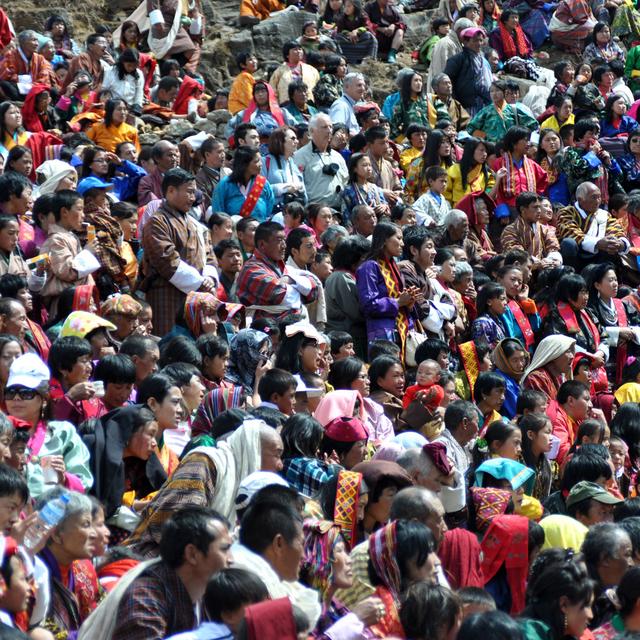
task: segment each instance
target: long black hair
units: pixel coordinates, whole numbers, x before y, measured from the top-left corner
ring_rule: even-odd
[[[382,221],[375,225],[372,236],[372,243],[368,258],[369,259],[377,260],[383,257],[384,246],[387,240],[397,233],[401,231],[399,226],[394,223],[385,221]]]
[[[450,142],[448,137],[444,131],[436,129],[429,134],[422,157],[423,161],[422,168],[423,177],[429,167],[434,166],[441,166],[442,162],[448,167],[454,164],[450,153],[449,158],[443,158],[439,153],[440,146],[445,142]]]
[[[245,178],[245,173],[248,166],[255,158],[259,151],[255,148],[244,145],[237,148],[233,157],[232,172],[229,177],[229,181],[238,184],[246,185]]]
[[[487,154],[489,153],[489,149],[485,140],[475,137],[470,137],[465,141],[462,157],[460,161],[460,170],[463,189],[466,189],[468,182],[468,174],[476,164],[474,157],[476,149],[480,144],[484,145],[487,150]],[[489,176],[489,171],[486,159],[481,170],[487,184]]]
[[[123,81],[127,75],[131,75],[138,81],[138,76],[137,72],[139,65],[140,59],[138,51],[128,46],[121,54],[116,63],[116,67],[118,78]],[[123,65],[128,62],[132,62],[136,64],[136,68],[132,73],[127,72]]]
[[[104,123],[106,127],[110,127],[113,122],[113,116],[114,112],[119,105],[123,104],[127,106],[125,101],[119,98],[115,98],[107,101],[105,105],[105,110]]]

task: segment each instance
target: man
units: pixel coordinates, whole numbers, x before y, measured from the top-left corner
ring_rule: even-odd
[[[378,126],[366,130],[365,137],[368,147],[368,154],[371,161],[373,173],[373,182],[382,189],[388,203],[393,207],[401,198],[403,193],[402,184],[398,176],[391,163],[387,158],[389,145],[389,141],[387,131],[384,127]]]
[[[171,109],[179,91],[180,85],[180,80],[173,76],[165,76],[160,79],[157,86],[151,90],[151,101],[156,104],[167,109]]]
[[[162,194],[164,199],[160,207],[144,226],[142,233],[142,244],[144,255],[142,267],[143,279],[140,286],[153,310],[157,332],[161,337],[173,327],[177,311],[183,307],[187,292],[196,291],[215,292],[216,286],[212,278],[206,274],[205,269],[208,259],[199,235],[198,223],[188,214],[195,201],[196,187],[194,176],[180,168],[168,170],[162,181]]]
[[[223,239],[213,248],[218,262],[218,270],[220,286],[218,289],[218,298],[225,302],[237,303],[238,299],[236,287],[238,275],[243,265],[243,261],[241,248],[238,242],[233,239]]]
[[[581,481],[572,487],[566,501],[568,515],[580,522],[587,527],[603,522],[614,522],[614,506],[625,501],[616,497],[608,492],[605,488],[593,482]]]
[[[246,122],[247,123],[242,123],[237,126],[234,133],[234,137],[236,142],[236,146],[248,146],[257,150],[260,146],[260,137],[256,125],[252,123]]]
[[[466,29],[476,26],[472,21],[466,18],[459,18],[454,24],[448,35],[440,39],[434,46],[427,81],[431,87],[435,77],[444,71],[447,61],[454,56],[462,52],[462,43],[459,36]]]
[[[629,252],[630,244],[619,221],[600,207],[602,201],[600,188],[590,182],[584,182],[576,190],[576,202],[572,205],[562,208],[559,213],[556,229],[560,243],[560,249],[564,262],[578,269],[588,262],[616,261],[616,258]]]
[[[444,231],[435,246],[442,246],[446,247],[453,246],[462,248],[466,253],[469,263],[475,266],[479,261],[476,246],[468,240],[469,226],[467,215],[462,211],[458,209],[452,209],[445,217],[443,221]]]
[[[436,111],[438,119],[450,119],[457,131],[463,131],[471,118],[465,109],[453,96],[453,83],[447,74],[443,73],[434,74],[431,84],[434,93],[427,95],[428,100],[430,100]]]
[[[589,388],[582,382],[575,380],[568,380],[562,384],[558,390],[556,398],[557,402],[557,410],[552,422],[553,435],[559,439],[559,447],[556,461],[562,465],[570,448],[575,441],[579,426],[589,415],[593,407]]]
[[[24,30],[18,36],[17,48],[6,51],[0,65],[0,89],[8,100],[23,100],[30,90],[33,84],[38,83],[50,86],[50,64],[43,56],[38,53],[38,41],[37,34],[31,30]]]
[[[245,262],[252,256],[255,246],[255,232],[258,226],[258,221],[250,217],[246,217],[238,221],[236,227],[236,234],[241,247],[243,262]]]
[[[69,66],[69,70],[64,81],[62,89],[64,90],[75,77],[79,70],[83,70],[87,71],[93,79],[92,90],[99,92],[101,88],[105,72],[111,67],[104,60],[108,47],[108,43],[105,37],[102,35],[94,33],[89,36],[86,41],[86,51],[75,56],[71,61]]]
[[[203,209],[205,213],[210,206],[213,192],[222,177],[230,174],[230,170],[224,167],[226,157],[224,143],[218,139],[210,136],[201,144],[200,151],[204,160],[203,165],[195,176],[197,186],[201,191],[203,195]]]
[[[162,183],[164,175],[169,170],[177,167],[180,159],[180,154],[177,146],[166,140],[161,140],[153,146],[151,153],[155,166],[152,172],[147,175],[142,177],[138,185],[138,205],[143,206],[154,200],[162,199]]]
[[[37,351],[25,342],[25,336],[28,329],[27,317],[25,308],[19,301],[11,298],[0,298],[0,333],[15,336],[23,347],[23,352],[30,352],[38,353],[42,358],[42,354]]]
[[[378,221],[375,211],[369,205],[358,205],[352,209],[352,217],[351,221],[353,229],[352,233],[369,240]]]
[[[318,296],[318,287],[315,280],[311,274],[306,275],[288,270],[284,262],[286,243],[283,227],[275,221],[261,223],[256,229],[254,254],[244,265],[238,277],[237,290],[240,302],[254,311],[254,318],[268,317],[280,319],[292,313],[303,314],[303,305],[315,301]]]
[[[479,426],[477,409],[473,403],[462,400],[457,400],[448,405],[445,411],[444,419],[445,429],[435,441],[444,443],[447,455],[452,461],[455,468],[465,477],[471,462],[467,446],[477,435]]]
[[[342,206],[341,192],[348,182],[349,174],[343,157],[336,151],[330,148],[330,143],[332,135],[332,122],[327,114],[317,114],[309,121],[310,142],[295,153],[293,159],[300,169],[302,173],[309,202],[321,202],[325,205],[340,210]]]
[[[120,596],[111,640],[161,640],[173,634],[190,630],[199,625],[199,613],[201,604],[209,579],[218,572],[231,566],[231,537],[227,520],[218,513],[205,507],[188,506],[178,511],[166,522],[160,543],[160,560],[143,563],[134,570],[137,574],[133,581]]]
[[[534,269],[562,265],[562,257],[560,253],[560,246],[553,227],[549,225],[540,224],[540,219],[542,211],[542,197],[533,192],[524,192],[516,197],[516,208],[519,214],[518,218],[512,223],[506,226],[501,235],[501,246],[504,253],[516,249],[522,250],[528,253],[532,260]]]
[[[361,128],[357,120],[355,110],[355,105],[363,99],[366,89],[366,81],[364,75],[356,72],[346,74],[343,80],[343,92],[342,96],[334,101],[330,108],[329,113],[332,123],[340,123],[345,125],[349,130],[349,134],[352,136],[357,134]]]
[[[301,226],[292,230],[287,237],[286,244],[287,268],[313,279],[317,285],[318,296],[316,301],[306,305],[309,321],[320,331],[324,331],[327,320],[327,312],[323,285],[319,278],[310,271],[316,257],[315,234],[308,228]]]
[[[274,90],[278,98],[279,104],[283,104],[289,100],[288,89],[289,85],[295,78],[300,80],[307,86],[307,100],[313,103],[313,90],[320,78],[319,72],[313,67],[303,62],[304,54],[304,50],[299,42],[293,41],[289,41],[283,45],[283,53],[284,63],[277,67],[269,79],[269,83]]]
[[[150,375],[158,371],[158,363],[160,354],[157,341],[153,337],[142,335],[131,335],[123,341],[118,352],[129,356],[132,360],[136,368],[136,377],[135,388],[138,389],[143,381]]]
[[[450,78],[453,86],[453,95],[472,117],[485,106],[490,104],[491,100],[489,91],[493,80],[491,69],[481,50],[486,43],[487,35],[482,27],[472,27],[464,30],[460,33],[463,49],[447,61],[443,72]]]
[[[371,22],[374,34],[378,42],[378,53],[381,60],[386,56],[387,62],[396,64],[397,53],[403,44],[404,36],[407,26],[403,21],[401,16],[396,7],[387,0],[375,0],[365,5],[365,12]]]
[[[248,570],[257,575],[264,583],[272,599],[287,597],[307,614],[311,626],[315,626],[316,621],[320,614],[320,607],[315,592],[298,582],[299,569],[304,549],[304,540],[301,514],[291,505],[279,500],[263,498],[254,501],[243,515],[240,528],[239,543],[233,544],[234,566]]]

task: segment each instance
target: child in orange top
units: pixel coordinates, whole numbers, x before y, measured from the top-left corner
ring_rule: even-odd
[[[415,398],[418,392],[427,391],[424,401],[425,406],[433,413],[441,403],[444,397],[444,392],[443,387],[435,383],[440,378],[441,368],[437,361],[433,360],[425,360],[419,364],[416,376],[416,384],[407,388],[403,400],[403,407],[406,409]]]

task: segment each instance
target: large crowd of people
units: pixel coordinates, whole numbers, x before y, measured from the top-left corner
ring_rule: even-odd
[[[43,640],[362,640],[376,638],[419,640],[606,640],[640,632],[640,130],[640,12],[623,1],[441,0],[413,67],[398,70],[396,91],[377,104],[374,82],[356,69],[373,57],[394,65],[405,46],[405,12],[432,7],[428,1],[328,0],[324,3],[242,0],[239,23],[249,27],[279,11],[306,10],[310,17],[298,39],[285,43],[280,64],[260,69],[260,52],[242,51],[230,87],[206,88],[199,56],[208,26],[199,1],[147,0],[121,25],[91,25],[85,43],[77,42],[68,19],[52,14],[39,31],[15,29],[10,12],[0,11],[0,638]],[[224,139],[199,128],[214,110]],[[563,60],[548,68],[559,49]]]

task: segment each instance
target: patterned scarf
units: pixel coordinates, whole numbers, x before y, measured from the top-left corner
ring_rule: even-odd
[[[230,386],[211,390],[205,396],[198,408],[192,425],[192,429],[191,433],[192,437],[203,434],[207,435],[211,433],[214,419],[223,412],[227,410],[239,407],[243,401],[243,391],[241,386]]]
[[[403,283],[399,272],[395,262],[381,259],[377,261],[390,298],[399,298],[403,288]],[[409,320],[405,308],[400,308],[396,320],[396,328],[400,337],[402,362],[404,362],[405,356],[406,339],[409,329]]]
[[[302,564],[302,569],[307,572],[314,588],[320,591],[323,598],[329,587],[331,582],[333,551],[336,544],[342,540],[341,527],[329,521],[309,519],[304,522],[304,546]]]
[[[360,490],[363,477],[361,473],[342,470],[339,474],[333,518],[333,522],[340,527],[343,536],[348,549],[351,550],[355,545],[357,541],[358,510],[360,495]]]
[[[474,507],[476,512],[476,525],[478,532],[484,532],[494,518],[504,514],[511,498],[511,493],[503,489],[479,487],[471,487],[470,490]]]
[[[513,161],[511,153],[505,152],[503,156],[504,167],[508,170],[503,187],[503,191],[506,198],[510,199],[517,196],[516,190],[518,182],[518,170]],[[526,181],[527,185],[525,191],[536,192],[536,182],[535,173],[532,168],[531,161],[525,156],[522,157],[522,167],[525,173]]]
[[[506,28],[504,23],[500,22],[499,25],[501,40],[503,44],[505,59],[509,59],[515,56],[525,58],[527,57],[528,47],[522,28],[518,25],[515,29],[515,40],[512,35]]]
[[[396,531],[397,521],[393,521],[370,535],[369,540],[369,554],[372,565],[377,575],[382,582],[384,586],[388,589],[395,601],[399,600],[401,589],[401,580],[400,569],[396,559],[397,545],[397,535]]]
[[[202,316],[206,310],[209,314],[215,311],[221,304],[213,294],[204,292],[192,292],[188,293],[185,301],[184,312],[185,324],[195,338],[198,338],[202,333]]]
[[[480,372],[479,369],[479,361],[476,349],[476,345],[472,340],[458,345],[459,354],[465,372],[467,376],[472,400],[473,398],[473,391],[475,384]]]

